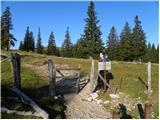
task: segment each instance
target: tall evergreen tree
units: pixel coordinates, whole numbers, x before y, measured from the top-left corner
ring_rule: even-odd
[[[159,43],[156,50],[156,63],[159,63]]]
[[[145,54],[146,52],[146,37],[141,25],[141,21],[139,19],[137,15],[134,20],[135,25],[133,29],[132,38],[132,55],[134,60],[141,60]]]
[[[156,53],[156,49],[154,44],[152,44],[151,51],[151,62],[156,63],[157,61],[156,62],[157,57],[156,59],[157,54]]]
[[[14,29],[13,28],[11,14],[9,6],[8,8],[7,6],[1,17],[1,47],[3,48],[7,48],[7,52],[8,51],[10,46],[14,46],[15,45],[15,41],[18,41],[14,38],[13,34],[10,33],[10,30]]]
[[[23,50],[23,41],[20,42],[19,50]]]
[[[29,33],[30,35],[29,27],[27,27],[24,39],[24,49],[23,47],[24,51],[29,51],[29,38],[30,40],[29,36],[30,37]]]
[[[126,22],[124,27],[120,35],[120,49],[119,53],[120,51],[121,60],[127,61],[132,60],[131,56],[132,52],[131,50],[132,44],[131,46],[132,35],[131,37],[132,33],[131,35],[131,30],[129,26],[128,22]]]
[[[150,42],[149,41],[147,48],[147,54],[146,52],[147,56],[147,62],[152,60],[152,47]]]
[[[49,37],[47,49],[47,54],[50,55],[56,55],[56,51],[57,53],[56,48],[55,38],[53,33],[52,31]]]
[[[34,32],[30,32],[29,35],[28,44],[29,42],[29,50],[33,52],[34,52],[35,46],[34,38],[33,33]]]
[[[108,36],[107,45],[106,44],[107,48],[106,51],[109,56],[110,59],[113,60],[117,60],[119,57],[119,51],[118,53],[119,49],[119,43],[118,36],[116,30],[116,29],[113,25],[112,28],[111,27],[110,32]]]
[[[38,53],[42,54],[43,52],[42,48],[41,37],[40,29],[39,27],[38,31],[37,44],[36,48],[37,46],[37,53]]]
[[[61,48],[61,55],[64,57],[72,57],[73,55],[72,54],[73,44],[71,43],[71,39],[69,31],[69,27],[67,27],[67,28],[64,41]]]
[[[99,20],[97,20],[97,17],[95,11],[95,6],[93,1],[90,1],[90,5],[89,5],[87,14],[88,16],[85,20],[86,23],[84,31],[83,41],[84,45],[83,43],[82,45],[85,51],[84,54],[85,52],[84,56],[89,56],[87,57],[92,56],[93,58],[97,58],[99,54],[99,52],[103,50],[104,49],[103,47],[103,43],[101,37],[102,34],[100,30],[100,26],[98,26]]]

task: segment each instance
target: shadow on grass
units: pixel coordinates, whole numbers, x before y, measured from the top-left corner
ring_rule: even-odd
[[[142,77],[138,77],[138,79],[146,88],[147,89],[148,89],[148,85],[140,78]]]
[[[63,96],[59,97],[57,98],[59,99],[54,99],[54,98],[49,96],[49,86],[44,86],[42,87],[41,87],[37,89],[23,89],[23,92],[29,96],[32,100],[36,102],[36,104],[37,104],[49,114],[49,119],[54,119],[56,118],[61,119],[65,119],[66,117],[66,116],[64,112],[66,108],[66,106],[64,104],[64,98]]]

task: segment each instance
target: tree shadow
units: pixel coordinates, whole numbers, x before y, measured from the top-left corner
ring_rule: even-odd
[[[143,104],[137,104],[139,114],[141,119],[144,119],[144,111],[142,105]]]
[[[119,110],[121,114],[120,120],[121,119],[132,119],[132,116],[128,114],[127,113],[127,109],[125,105],[123,104],[119,104]]]
[[[148,85],[140,78],[142,77],[138,77],[138,79],[148,90]]]

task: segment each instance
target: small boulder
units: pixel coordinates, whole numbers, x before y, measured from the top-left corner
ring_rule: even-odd
[[[116,99],[120,98],[118,94],[109,94],[111,98]]]
[[[109,105],[109,100],[107,100],[102,103],[107,105],[108,103]]]
[[[97,93],[93,93],[91,94],[90,94],[93,100],[97,98],[98,96],[98,94]]]
[[[95,100],[98,105],[102,103],[102,100],[98,99],[100,100],[96,99]]]
[[[88,97],[86,100],[90,102],[93,100],[92,97]]]

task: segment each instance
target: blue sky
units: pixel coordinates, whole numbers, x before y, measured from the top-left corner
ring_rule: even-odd
[[[64,40],[65,32],[68,25],[70,33],[72,43],[76,43],[77,39],[83,34],[83,30],[85,26],[85,22],[84,20],[87,16],[87,12],[89,1],[61,1],[41,1],[37,2],[25,1],[2,1],[2,11],[4,11],[5,7],[8,6],[10,7],[12,15],[12,21],[14,29],[11,31],[18,40],[16,43],[15,48],[18,48],[20,40],[23,40],[27,26],[29,26],[31,31],[33,31],[34,35],[35,41],[37,40],[38,27],[41,27],[41,32],[42,42],[45,47],[48,43],[48,39],[51,31],[54,31],[57,46],[61,46]],[[98,19],[100,20],[99,25],[101,26],[101,30],[103,34],[102,38],[105,44],[111,26],[115,26],[119,35],[126,21],[128,21],[131,28],[133,28],[134,24],[134,18],[137,14],[142,23],[142,26],[146,34],[147,42],[154,43],[157,47],[158,41],[158,1],[128,1],[100,1],[101,2],[95,1],[95,8],[97,15]]]

